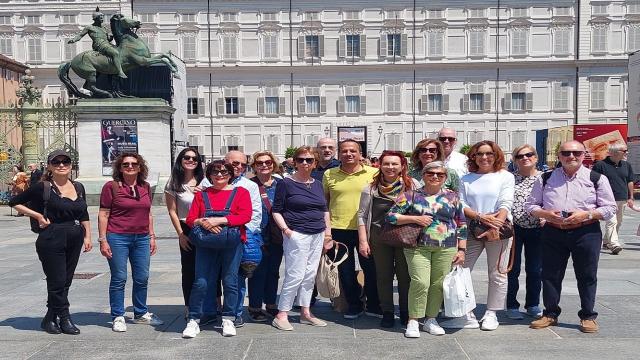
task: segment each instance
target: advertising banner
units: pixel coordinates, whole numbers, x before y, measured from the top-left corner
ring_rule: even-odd
[[[627,125],[623,124],[596,124],[590,125],[585,124],[581,125],[574,125],[574,139],[582,142],[589,153],[585,159],[585,164],[589,165],[594,162],[606,158],[608,151],[608,147],[613,144],[618,143],[625,144],[627,137]]]
[[[629,56],[628,67],[628,91],[627,95],[628,119],[628,160],[637,175],[640,171],[640,52],[635,52]]]
[[[102,119],[101,124],[102,161],[102,174],[107,176],[112,174],[112,170],[111,165],[117,156],[123,152],[129,152],[138,153],[137,119]]]
[[[366,126],[356,126],[352,127],[337,127],[338,143],[347,140],[353,140],[357,142],[361,145],[363,157],[367,155],[367,130]]]

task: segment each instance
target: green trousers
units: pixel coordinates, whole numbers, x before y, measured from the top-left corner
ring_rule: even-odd
[[[402,248],[397,248],[389,246],[378,241],[375,236],[371,236],[371,250],[374,261],[376,272],[377,289],[381,308],[383,312],[394,312],[394,288],[393,284],[394,278],[394,273],[398,283],[398,292],[399,308],[401,312],[408,312],[408,298],[409,284],[410,280],[405,256]]]
[[[419,246],[413,249],[404,249],[404,253],[406,258],[410,277],[409,300],[408,298],[409,314],[409,318],[436,317],[443,302],[443,278],[451,271],[452,265],[452,261],[457,251],[456,247],[446,248],[427,246]]]

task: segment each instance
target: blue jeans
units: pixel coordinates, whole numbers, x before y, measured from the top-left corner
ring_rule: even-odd
[[[218,283],[218,277],[222,278],[224,293],[224,298],[222,314],[225,318],[234,319],[238,292],[237,284],[238,280],[238,270],[242,255],[242,242],[236,246],[228,249],[212,249],[201,247],[196,250],[195,273],[195,278],[191,292],[189,302],[189,319],[200,319],[203,313],[205,300],[212,300],[213,309],[215,309],[215,296]],[[207,310],[205,314],[215,314],[215,310]]]
[[[523,228],[514,224],[514,229],[515,233],[514,238],[515,253],[513,266],[512,270],[508,273],[508,285],[506,301],[507,305],[507,309],[517,309],[521,306],[517,299],[517,295],[519,288],[519,277],[521,268],[522,251],[524,247],[525,259],[526,285],[525,308],[539,305],[542,286],[542,249],[541,228]]]
[[[109,297],[111,309],[112,318],[125,315],[124,299],[127,276],[127,259],[131,265],[133,285],[132,294],[132,298],[134,314],[137,317],[144,315],[147,311],[147,290],[149,274],[150,260],[150,238],[149,234],[125,234],[107,233],[107,240],[112,252],[112,258],[108,261],[111,274],[109,289]]]
[[[249,307],[254,308],[262,308],[262,304],[271,305],[276,304],[279,276],[279,271],[283,256],[283,248],[282,244],[266,243],[264,248],[262,261],[255,270],[252,278],[248,279],[249,301]]]

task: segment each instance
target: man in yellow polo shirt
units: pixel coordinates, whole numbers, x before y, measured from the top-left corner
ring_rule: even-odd
[[[357,214],[362,189],[371,182],[378,169],[361,164],[362,155],[360,143],[352,140],[345,140],[339,144],[338,153],[341,166],[325,171],[323,178],[323,185],[330,211],[333,240],[347,244],[348,259],[339,266],[339,276],[342,289],[349,306],[348,310],[343,316],[347,319],[355,319],[363,313],[363,304],[360,298],[362,289],[356,278],[355,265],[355,257],[358,249]],[[376,284],[375,268],[372,258],[359,257],[359,263],[364,273],[365,281],[364,291],[367,299],[366,314],[382,318],[382,312],[380,307]],[[340,258],[344,252],[344,248],[340,247],[338,257]]]

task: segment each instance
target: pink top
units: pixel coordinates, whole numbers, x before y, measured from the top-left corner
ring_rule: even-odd
[[[135,185],[135,194],[128,185],[118,186],[117,198],[113,198],[111,181],[108,181],[102,188],[100,199],[100,208],[110,209],[110,211],[107,228],[107,232],[119,234],[145,234],[149,233],[149,217],[151,206],[151,198],[149,193],[144,185]]]

